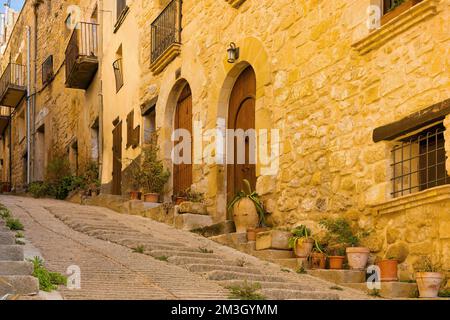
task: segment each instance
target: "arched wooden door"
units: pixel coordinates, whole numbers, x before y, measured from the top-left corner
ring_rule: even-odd
[[[234,86],[231,94],[228,117],[228,129],[241,129],[245,131],[249,129],[255,129],[255,106],[256,84],[256,77],[253,69],[250,65],[241,73]],[[242,141],[236,138],[234,140],[234,164],[227,164],[227,198],[229,203],[236,193],[243,189],[243,180],[247,179],[250,183],[253,190],[256,185],[256,166],[254,161],[250,161],[251,158],[255,159],[256,153],[255,145],[249,140],[253,137],[246,136],[243,142],[246,145],[242,146]],[[245,163],[238,163],[237,159],[238,153],[237,148],[244,147],[245,153]],[[256,139],[253,141],[256,143]]]
[[[181,129],[188,130],[192,135],[192,96],[190,87],[187,83],[181,93],[177,103],[177,107],[175,113],[175,117],[174,130]],[[179,195],[192,185],[192,147],[191,145],[191,159],[190,163],[174,164],[173,171],[173,193],[175,196]],[[182,142],[182,138],[174,143],[177,144]],[[182,153],[178,156],[183,157]]]

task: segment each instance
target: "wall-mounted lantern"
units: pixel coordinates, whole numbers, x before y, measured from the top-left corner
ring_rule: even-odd
[[[231,41],[230,46],[227,50],[228,54],[228,62],[232,64],[233,63],[237,60],[239,59],[239,49],[233,41],[232,43]]]

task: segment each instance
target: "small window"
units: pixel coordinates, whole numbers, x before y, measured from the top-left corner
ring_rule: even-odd
[[[45,85],[50,83],[53,79],[54,74],[53,73],[53,55],[50,55],[44,62],[42,65],[42,84]]]
[[[136,148],[139,144],[140,125],[135,128],[134,127],[134,111],[131,111],[127,116],[126,123],[127,121],[127,142],[126,147],[129,148],[129,147]]]
[[[143,137],[143,141],[145,144],[150,143],[152,138],[152,134],[155,132],[156,126],[156,112],[155,107],[151,107],[143,116],[143,124],[144,128]]]
[[[392,196],[397,197],[425,190],[434,187],[450,183],[450,178],[447,173],[446,168],[446,158],[444,134],[445,128],[441,122],[440,124],[427,129],[417,134],[397,142],[391,151],[392,159]]]
[[[116,94],[121,89],[124,84],[123,77],[122,58],[118,58],[113,64],[113,68],[115,77],[116,87]]]

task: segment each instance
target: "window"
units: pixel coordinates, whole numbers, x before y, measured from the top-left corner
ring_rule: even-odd
[[[129,8],[127,5],[127,1],[125,0],[116,0],[116,21],[114,27],[114,34],[119,29],[125,18],[129,10]]]
[[[26,126],[25,116],[25,112],[23,111],[18,115],[17,128],[17,136],[19,143],[25,138]]]
[[[131,111],[127,116],[126,123],[127,121],[127,141],[126,148],[131,147],[136,148],[139,144],[140,125],[135,128],[134,127],[134,111]]]
[[[124,84],[123,76],[122,51],[122,45],[120,45],[120,46],[116,53],[116,61],[113,62],[113,68],[115,77],[116,87],[116,94],[121,89]]]
[[[50,55],[44,62],[42,65],[42,84],[44,85],[48,84],[52,81],[53,77],[53,55]]]
[[[153,106],[144,114],[143,115],[143,124],[144,128],[143,137],[143,142],[146,143],[150,143],[151,141],[152,135],[155,131],[156,127],[156,113],[155,106]]]
[[[381,20],[381,24],[384,24],[391,20],[402,13],[406,11],[415,5],[421,2],[423,0],[382,0],[381,3],[382,8],[383,16]]]
[[[391,166],[393,175],[392,180],[392,196],[397,197],[428,189],[434,187],[450,183],[450,178],[447,173],[445,164],[446,160],[444,133],[445,128],[441,123],[400,141],[394,146],[391,152],[392,158],[392,162]]]

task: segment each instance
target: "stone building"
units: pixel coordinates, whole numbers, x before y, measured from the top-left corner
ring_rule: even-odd
[[[11,119],[5,117],[2,140],[3,144],[3,162],[2,181],[8,181],[14,190],[21,190],[28,182],[44,180],[48,161],[57,150],[69,158],[72,172],[79,175],[90,160],[99,161],[99,106],[101,102],[100,81],[96,71],[99,63],[98,54],[97,16],[96,1],[76,1],[69,3],[62,1],[25,1],[1,59],[2,71],[2,115],[11,112]],[[90,73],[83,70],[84,64],[92,63],[92,69]],[[76,24],[85,21],[89,23]],[[84,41],[86,36],[90,41]]]
[[[88,158],[95,149],[91,142],[97,133],[103,193],[126,194],[129,190],[126,174],[128,162],[139,155],[142,145],[153,131],[158,133],[161,156],[172,175],[164,193],[165,201],[188,186],[207,195],[209,213],[215,222],[229,219],[226,207],[233,194],[241,188],[242,179],[247,178],[263,198],[274,226],[292,226],[301,222],[316,229],[318,220],[325,217],[345,216],[372,234],[364,241],[376,255],[401,257],[401,275],[409,276],[419,256],[430,254],[447,268],[450,264],[450,189],[448,185],[450,137],[446,128],[450,123],[449,22],[450,0],[407,0],[394,9],[390,0],[321,1],[287,0],[167,0],[102,1],[81,4],[82,22],[98,21],[98,70],[87,90],[64,89],[64,81],[53,82],[54,91],[38,95],[36,105],[40,108],[50,104],[47,128],[57,123],[64,133],[57,141],[70,148],[77,142],[77,159]],[[259,141],[270,141],[270,146],[254,155],[250,143],[245,154],[258,156],[256,164],[227,164],[226,160],[231,152],[224,148],[209,148],[212,138],[201,134],[211,129],[221,134],[226,129],[254,129]],[[185,129],[193,134],[192,164],[172,164],[173,129]],[[45,32],[56,32],[67,16],[63,14],[43,22],[41,38],[43,43],[44,26],[59,25]],[[14,175],[20,175],[20,153],[14,156]],[[32,5],[27,1],[21,16],[32,16]],[[66,48],[68,39],[59,35],[57,48]],[[65,7],[67,2],[51,1],[52,10]],[[25,27],[17,27],[17,37],[24,38]],[[263,151],[274,155],[271,161],[263,161]],[[39,53],[39,66],[51,52]],[[47,1],[39,1],[38,11],[45,11]],[[55,66],[62,62],[64,52],[60,51]],[[53,34],[44,49],[52,48]],[[19,17],[19,25],[27,25],[26,19]]]

